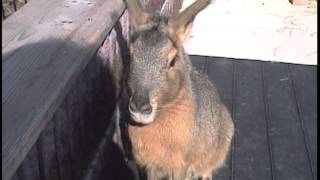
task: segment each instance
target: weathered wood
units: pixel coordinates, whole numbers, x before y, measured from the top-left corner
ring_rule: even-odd
[[[77,87],[73,87],[68,95],[65,100],[66,105],[67,119],[66,123],[69,130],[70,135],[68,141],[70,145],[70,156],[72,173],[72,177],[75,179],[81,179],[83,176],[84,169],[82,168],[85,166],[84,159],[87,158],[85,154],[85,147],[83,143],[83,137],[80,130],[81,126],[80,125],[80,117],[79,109],[81,105],[76,103],[80,101],[76,94],[80,93],[74,89]]]
[[[234,102],[236,106],[235,118],[237,122],[236,130],[237,138],[235,142],[234,159],[235,175],[236,179],[242,180],[251,179],[255,179],[268,180],[272,178],[271,166],[267,134],[264,103],[263,102],[263,87],[261,75],[261,66],[260,62],[243,61],[233,62],[237,64],[237,82],[236,92],[237,96]]]
[[[10,180],[19,180],[19,176],[18,178],[17,174],[14,174]]]
[[[100,131],[105,133],[106,129],[101,129],[102,126],[106,127],[107,119],[110,127],[110,119],[114,108],[116,99],[119,95],[123,70],[123,63],[127,63],[128,59],[128,51],[127,47],[128,37],[128,31],[129,25],[127,12],[126,11],[115,25],[113,29],[99,50],[94,60],[92,61],[103,62],[104,72],[98,79],[103,80],[99,83],[108,88],[99,87],[106,90],[105,95],[108,97],[101,97],[102,93],[98,94],[94,89],[92,90],[97,103],[105,104],[102,107],[100,104],[100,109],[93,109],[98,114],[104,113],[105,117],[101,117],[100,128],[96,126],[92,128],[96,131]],[[120,169],[125,168],[125,163],[119,166],[115,166],[115,162],[123,162],[124,160],[120,151],[120,156],[113,149],[117,147],[112,143],[110,134],[104,134],[105,137],[99,142],[99,146],[96,148],[91,160],[89,170],[88,168],[85,177],[87,179],[102,179],[105,177],[112,179],[118,179],[116,175],[110,174],[113,170],[111,169],[118,171],[121,177],[128,177],[126,175],[128,171]],[[107,102],[100,102],[104,99]],[[97,104],[94,106],[99,107]]]
[[[43,0],[37,0],[28,3],[12,15],[6,19],[2,22],[2,49],[4,49],[10,42],[16,38],[19,38],[19,34],[20,35],[31,26],[36,24],[43,16],[45,16],[48,11],[58,3],[62,3],[62,0],[51,1]]]
[[[73,126],[73,138],[71,139],[76,139],[76,141],[70,143],[72,144],[71,149],[72,153],[73,174],[76,179],[83,178],[85,171],[86,165],[90,158],[90,149],[94,148],[92,141],[89,137],[91,136],[90,131],[93,123],[97,123],[96,118],[91,115],[92,107],[91,108],[88,106],[95,106],[91,104],[93,96],[92,89],[94,88],[98,88],[93,78],[89,78],[99,72],[93,71],[88,71],[89,66],[93,63],[91,59],[90,62],[79,78],[76,82],[77,86],[74,87],[70,95],[70,103],[68,103],[68,107],[70,115],[70,126]],[[91,120],[91,124],[86,123]],[[88,75],[90,77],[84,77]],[[81,148],[81,150],[78,149]]]
[[[26,29],[7,44],[3,50],[3,77],[2,110],[3,128],[2,139],[3,143],[2,150],[2,171],[4,172],[2,176],[5,180],[9,179],[15,171],[39,136],[40,133],[46,125],[72,85],[76,78],[84,68],[123,11],[125,6],[121,0],[117,0],[107,1],[99,0],[93,3],[85,3],[81,1],[58,3],[47,11],[44,11],[41,19]],[[6,21],[14,21],[18,16],[18,14],[7,19]],[[32,8],[32,3],[36,1],[31,1],[29,5],[23,8]],[[8,36],[4,31],[3,36]]]
[[[103,107],[98,107],[104,105],[100,105],[99,101],[103,101],[104,97],[98,98],[99,94],[104,95],[106,94],[100,92],[105,92],[101,80],[105,80],[101,71],[102,65],[98,66],[103,62],[97,60],[95,56],[90,62],[87,67],[82,76],[83,84],[80,88],[84,88],[82,91],[78,89],[77,97],[78,101],[81,105],[78,110],[79,112],[79,117],[80,127],[80,131],[82,139],[82,144],[85,144],[84,148],[84,152],[88,158],[89,158],[95,149],[91,147],[97,147],[98,142],[100,139],[96,137],[101,137],[103,132],[101,128],[105,128],[106,125],[101,124],[101,113],[98,111]],[[110,101],[115,102],[111,98],[110,96]],[[88,163],[89,159],[85,159]],[[107,119],[105,119],[105,122],[108,122]],[[111,108],[110,111],[114,111]],[[93,122],[93,117],[95,119]],[[96,84],[96,86],[93,85]]]
[[[70,144],[68,140],[69,140],[70,136],[70,129],[68,126],[68,122],[65,102],[63,102],[60,107],[56,110],[55,114],[52,119],[52,120],[54,124],[54,131],[56,142],[57,161],[60,175],[60,180],[72,180],[71,158],[70,149]]]
[[[306,144],[306,148],[308,148],[309,160],[312,164],[312,171],[314,175],[314,179],[317,179],[317,66],[309,66],[293,65],[289,65],[290,72],[292,79],[292,87],[295,91],[297,104],[302,127],[304,131],[304,133]]]
[[[205,70],[207,75],[208,75],[209,80],[214,84],[218,91],[222,101],[226,106],[231,115],[232,111],[232,92],[233,84],[232,86],[233,76],[233,61],[229,59],[223,58],[221,58],[207,57],[207,61],[205,65],[206,70]]]
[[[265,102],[268,109],[268,120],[270,124],[269,129],[272,146],[272,152],[274,164],[274,179],[313,179],[306,149],[304,145],[304,140],[298,114],[291,83],[291,78],[289,75],[287,64],[277,63],[264,63],[263,70],[263,74],[265,94]]]
[[[46,128],[43,130],[39,138],[38,149],[39,153],[40,169],[42,174],[42,178],[46,180],[55,180],[59,179],[59,173],[56,149],[55,135],[54,132],[54,123],[53,121],[49,121]]]
[[[115,105],[115,94],[113,80],[110,74],[107,74],[103,71],[107,71],[103,64],[105,59],[99,56],[98,59],[96,54],[86,67],[86,68],[78,78],[74,86],[68,95],[65,100],[66,106],[64,109],[66,109],[68,128],[70,135],[69,140],[71,153],[70,154],[72,170],[72,176],[76,179],[83,179],[89,169],[100,167],[90,167],[90,162],[94,156],[94,154],[97,150],[98,146],[98,141],[104,136],[104,132],[108,124]]]
[[[31,149],[26,157],[21,164],[16,173],[20,180],[40,180],[40,176],[39,161],[39,155],[37,146],[34,145]]]

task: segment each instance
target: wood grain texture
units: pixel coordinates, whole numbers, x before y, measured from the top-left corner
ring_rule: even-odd
[[[317,66],[307,66],[295,65],[289,64],[289,68],[292,80],[292,87],[295,93],[296,97],[296,101],[299,112],[299,117],[301,121],[301,128],[303,128],[305,138],[306,146],[308,150],[309,160],[311,164],[312,168],[313,178],[317,180]]]
[[[96,160],[97,154],[101,154],[101,148],[99,147],[104,138],[106,129],[110,123],[111,116],[115,108],[117,92],[115,78],[122,75],[121,70],[118,75],[115,73],[118,66],[122,63],[118,45],[116,45],[116,37],[114,33],[115,26],[103,44],[87,65],[85,69],[75,82],[74,86],[70,91],[62,105],[66,112],[67,116],[68,128],[70,135],[68,143],[70,144],[70,153],[72,172],[72,177],[75,179],[82,179],[87,177],[91,177],[89,179],[101,176],[104,172],[99,170],[108,162],[103,162],[105,155],[98,155],[101,159]]]
[[[19,178],[21,180],[41,180],[40,177],[39,158],[39,154],[37,146],[34,145],[28,153],[28,154],[21,164],[16,173],[15,173]]]
[[[237,137],[235,143],[234,157],[235,177],[240,180],[253,179],[269,180],[272,179],[271,163],[269,158],[270,156],[268,146],[267,126],[265,117],[265,110],[263,98],[263,87],[261,75],[261,66],[260,62],[243,61],[241,62],[235,61],[237,68],[237,75],[236,75],[238,83],[236,88],[237,94],[236,98],[234,102],[236,105],[235,119],[237,123],[236,129]],[[255,168],[259,166],[259,169]]]
[[[5,180],[9,179],[15,171],[39,136],[40,133],[44,128],[63,99],[75,80],[82,71],[122,13],[124,9],[124,3],[120,0],[107,1],[99,0],[92,4],[84,3],[81,1],[58,3],[43,14],[42,18],[31,26],[27,28],[15,38],[9,42],[3,50],[3,59],[2,63],[3,69],[2,117],[3,121],[2,145],[2,171],[4,172],[2,176]],[[6,21],[14,21],[19,15],[8,18]],[[32,8],[31,1],[29,6],[23,8]]]
[[[70,157],[71,161],[72,177],[75,179],[80,179],[83,177],[84,173],[85,160],[87,157],[85,153],[85,147],[83,141],[83,137],[81,133],[80,116],[79,109],[80,104],[78,105],[77,106],[77,102],[79,102],[77,95],[79,92],[74,90],[75,86],[70,92],[66,98],[66,103],[67,121],[69,129],[70,136],[68,141],[70,145]]]
[[[295,100],[290,77],[287,64],[279,63],[265,63],[263,67],[264,86],[266,99],[265,103],[268,108],[268,120],[270,124],[269,129],[271,141],[274,166],[274,179],[313,179],[311,169],[308,158],[308,154],[306,149],[302,130],[300,125],[298,111]]]
[[[80,129],[82,140],[82,144],[84,144],[84,152],[89,159],[84,159],[87,163],[90,159],[90,158],[95,150],[96,149],[92,147],[97,147],[98,142],[103,135],[103,131],[106,126],[108,122],[107,118],[101,117],[105,114],[100,113],[102,108],[106,108],[105,113],[107,109],[106,98],[106,91],[104,85],[107,84],[102,81],[106,80],[102,71],[102,60],[97,60],[95,55],[81,76],[79,80],[83,81],[82,86],[79,87],[82,89],[77,89],[77,102],[80,104],[79,109],[79,115]],[[110,101],[115,102],[110,96],[109,99]],[[110,111],[114,111],[111,108]],[[109,79],[109,82],[112,83]]]
[[[40,136],[38,141],[39,143],[37,144],[39,153],[40,169],[41,179],[50,180],[58,180],[60,176],[58,165],[56,149],[55,135],[54,132],[54,123],[53,121],[49,121],[46,128],[42,132]]]
[[[72,180],[71,158],[70,149],[70,145],[69,141],[70,135],[68,119],[67,118],[66,105],[65,100],[61,105],[56,111],[51,121],[53,121],[54,125],[54,131],[56,143],[57,160],[60,176],[60,180]]]
[[[31,26],[36,24],[52,7],[59,3],[64,2],[61,0],[52,1],[42,0],[36,0],[38,1],[33,1],[29,2],[16,12],[10,16],[2,22],[2,48],[5,48],[10,42],[16,38]]]
[[[19,176],[18,178],[17,174],[14,174],[10,180],[19,180]]]

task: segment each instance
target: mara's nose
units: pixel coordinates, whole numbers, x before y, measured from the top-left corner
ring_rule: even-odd
[[[148,97],[144,95],[136,96],[138,95],[133,95],[130,99],[129,106],[129,110],[132,112],[134,112],[146,114],[150,114],[152,112],[152,108],[150,104],[149,97]]]

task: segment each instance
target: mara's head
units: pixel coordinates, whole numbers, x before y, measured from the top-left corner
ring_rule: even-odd
[[[179,14],[171,18],[148,14],[141,6],[139,0],[126,0],[126,4],[128,9],[130,20],[130,52],[131,60],[128,77],[127,85],[130,99],[128,108],[132,118],[135,122],[143,124],[148,124],[154,121],[158,110],[173,102],[186,87],[190,69],[190,63],[184,52],[182,44],[186,38],[191,29],[193,21],[196,15],[210,3],[210,0],[198,0]]]

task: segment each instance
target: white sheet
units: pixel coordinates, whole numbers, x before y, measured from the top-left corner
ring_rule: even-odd
[[[286,62],[300,64],[317,65],[317,16],[316,1],[312,0],[306,1],[303,5],[297,6],[292,5],[286,0],[217,0],[211,4],[196,17],[191,34],[185,44],[186,51],[190,54],[197,55],[237,58],[270,61]],[[193,2],[195,0],[184,0],[183,6],[182,10]]]

